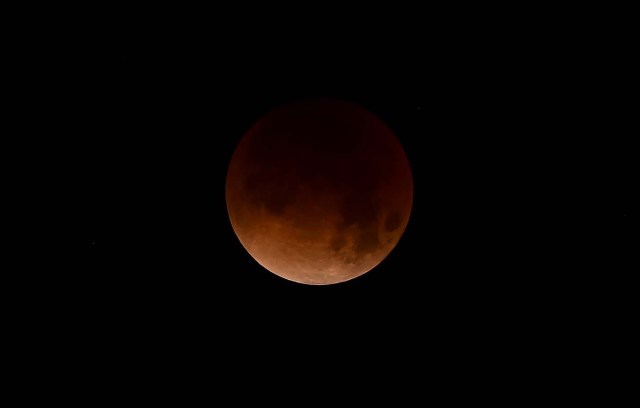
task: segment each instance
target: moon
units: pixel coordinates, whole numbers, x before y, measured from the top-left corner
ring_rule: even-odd
[[[363,275],[381,263],[396,246],[403,234],[409,221],[413,198],[413,177],[405,151],[396,136],[384,122],[363,107],[350,101],[333,99],[304,99],[281,105],[268,112],[251,126],[239,142],[231,158],[226,179],[225,192],[228,214],[233,229],[243,247],[261,265],[269,271],[287,280],[310,285],[326,285],[344,282]]]

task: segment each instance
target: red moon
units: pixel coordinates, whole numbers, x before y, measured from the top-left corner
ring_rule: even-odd
[[[330,99],[307,99],[283,105],[272,110],[256,122],[241,139],[231,159],[226,180],[226,203],[232,227],[242,245],[257,262],[269,271],[283,278],[303,284],[324,285],[347,281],[366,273],[383,261],[398,243],[408,224],[413,200],[413,179],[408,160],[400,143],[389,127],[373,114],[355,103]]]

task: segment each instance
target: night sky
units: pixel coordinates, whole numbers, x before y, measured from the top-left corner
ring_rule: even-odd
[[[629,307],[629,297],[613,295],[628,278],[631,230],[638,213],[631,205],[631,137],[619,120],[631,110],[609,94],[617,77],[598,84],[582,62],[592,51],[524,35],[446,29],[445,23],[425,29],[412,26],[389,37],[375,31],[343,37],[326,34],[294,40],[290,32],[238,34],[231,39],[198,27],[156,36],[151,31],[127,39],[109,40],[74,56],[68,96],[78,122],[72,128],[83,149],[82,160],[87,264],[85,273],[73,280],[74,294],[87,303],[86,314],[138,333],[166,328],[191,334],[200,345],[213,338],[232,344],[230,332],[248,326],[255,336],[284,337],[297,344],[305,337],[324,338],[331,348],[389,335],[410,354],[422,352],[429,343],[438,356],[469,353],[468,338],[478,348],[516,346],[520,340],[545,345],[546,333],[568,334],[574,326],[607,319],[611,312]],[[413,211],[406,232],[395,249],[378,267],[353,281],[331,286],[305,286],[281,279],[259,266],[236,239],[226,212],[224,184],[230,157],[243,134],[259,117],[281,103],[312,96],[340,98],[359,103],[384,121],[402,142],[411,165],[415,184]]]

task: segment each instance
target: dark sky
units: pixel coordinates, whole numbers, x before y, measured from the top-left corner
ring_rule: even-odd
[[[415,353],[427,342],[438,350],[464,349],[467,340],[508,336],[532,338],[548,331],[565,332],[574,324],[600,318],[603,308],[623,308],[628,298],[610,296],[629,273],[623,260],[631,252],[630,231],[638,212],[630,204],[631,172],[630,136],[619,120],[631,110],[610,95],[617,78],[604,72],[602,81],[594,81],[594,49],[517,31],[515,27],[490,28],[436,20],[429,26],[410,24],[389,34],[382,29],[346,33],[329,30],[297,36],[289,30],[224,32],[183,24],[178,30],[146,31],[127,38],[107,39],[74,55],[68,94],[76,121],[72,131],[83,148],[81,177],[85,190],[87,274],[75,281],[94,315],[118,320],[131,329],[169,327],[207,338],[227,339],[225,334],[243,325],[275,337],[284,331],[295,344],[300,336],[323,337],[333,345],[390,333]],[[379,266],[359,279],[329,287],[311,287],[288,282],[264,270],[247,254],[232,231],[225,208],[224,183],[228,162],[241,136],[263,113],[283,102],[310,96],[336,97],[360,103],[387,123],[404,145],[415,177],[415,202],[409,225],[398,246]],[[216,335],[200,325],[220,327]]]

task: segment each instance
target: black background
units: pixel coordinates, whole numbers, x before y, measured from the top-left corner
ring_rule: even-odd
[[[628,67],[626,53],[584,32],[517,19],[497,25],[469,14],[451,13],[417,20],[384,18],[357,24],[287,20],[287,24],[247,21],[232,27],[187,20],[153,23],[138,29],[116,27],[91,45],[75,51],[66,63],[70,132],[81,153],[78,180],[82,190],[83,241],[87,254],[86,270],[69,278],[68,287],[74,304],[82,303],[82,321],[99,322],[106,337],[138,339],[143,350],[165,342],[201,352],[214,342],[218,351],[241,346],[241,355],[283,357],[331,355],[344,350],[366,361],[396,363],[415,361],[446,367],[497,358],[536,361],[560,350],[580,361],[581,338],[604,325],[611,329],[632,301],[624,287],[630,277],[631,227],[638,212],[631,210],[631,132],[624,123],[631,110],[624,101],[625,84],[617,74]],[[357,102],[384,120],[400,139],[410,160],[415,182],[414,205],[407,230],[396,248],[378,267],[361,277],[336,286],[306,286],[286,281],[261,268],[242,247],[233,232],[226,211],[224,193],[225,173],[235,146],[252,123],[274,106],[299,97],[330,96]]]

